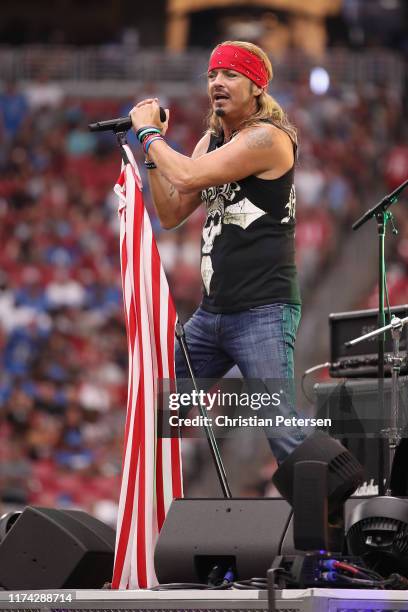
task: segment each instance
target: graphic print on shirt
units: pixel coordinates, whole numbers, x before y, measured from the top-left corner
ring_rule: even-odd
[[[210,292],[210,286],[214,271],[211,258],[211,254],[216,238],[221,235],[224,224],[235,224],[245,229],[258,218],[267,213],[256,206],[249,200],[245,198],[232,203],[236,199],[238,192],[242,190],[237,183],[229,183],[216,187],[212,187],[201,192],[201,199],[205,203],[207,210],[207,216],[203,228],[202,234],[203,244],[202,249],[201,272],[203,283],[208,296]]]
[[[288,209],[288,214],[281,221],[282,225],[284,223],[289,223],[290,221],[295,219],[296,209],[296,195],[295,186],[293,183],[291,189],[289,196],[289,200],[285,206],[286,209]]]

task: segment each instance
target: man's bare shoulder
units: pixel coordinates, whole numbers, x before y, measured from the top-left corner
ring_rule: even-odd
[[[292,150],[292,146],[290,138],[283,130],[271,124],[263,124],[249,127],[242,131],[242,136],[248,149],[255,150],[264,149],[269,149],[273,147],[283,148],[287,149],[289,145]]]
[[[195,159],[207,153],[210,141],[210,134],[206,133],[197,143],[192,155],[192,159]]]

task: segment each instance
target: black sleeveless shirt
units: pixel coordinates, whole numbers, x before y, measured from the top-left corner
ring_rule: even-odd
[[[202,190],[201,197],[208,210],[202,233],[201,252],[201,271],[203,286],[202,309],[215,313],[231,313],[266,304],[279,302],[293,304],[301,303],[296,271],[294,241],[296,200],[293,167],[278,179],[266,180],[252,175],[242,180]],[[212,135],[207,153],[222,145],[222,139]]]

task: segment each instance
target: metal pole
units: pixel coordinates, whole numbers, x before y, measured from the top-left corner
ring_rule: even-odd
[[[389,467],[386,490],[386,495],[392,495],[391,486],[391,475],[396,449],[401,439],[401,435],[399,427],[399,379],[400,371],[403,359],[399,355],[400,340],[403,326],[402,325],[392,327],[391,332],[393,340],[393,357],[391,358],[392,366],[391,408],[390,426],[388,435],[389,449]]]
[[[379,295],[378,326],[380,328],[384,327],[385,323],[384,295],[385,279],[385,242],[386,212],[381,210],[377,215],[377,223],[379,242],[379,275],[378,279]],[[383,415],[384,411],[384,353],[385,337],[383,332],[378,335],[378,407],[379,415]],[[378,438],[378,479],[379,495],[384,495],[385,491],[384,480],[384,442],[382,438]],[[388,466],[389,473],[391,466]]]
[[[225,498],[230,498],[232,497],[225,470],[214,435],[211,425],[208,424],[208,413],[204,405],[203,406],[199,400],[198,404],[200,413],[203,418],[203,425],[209,445],[211,454],[214,462],[222,490]],[[197,394],[197,397],[200,397],[193,370],[187,344],[185,338],[184,328],[179,321],[176,324],[175,333],[180,345],[192,383]]]

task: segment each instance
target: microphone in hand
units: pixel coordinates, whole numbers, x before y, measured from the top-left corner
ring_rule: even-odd
[[[89,124],[89,130],[93,132],[107,131],[122,132],[126,132],[132,128],[132,119],[128,116],[126,117],[121,117]],[[160,120],[163,124],[166,120],[166,113],[164,109],[160,107]]]

